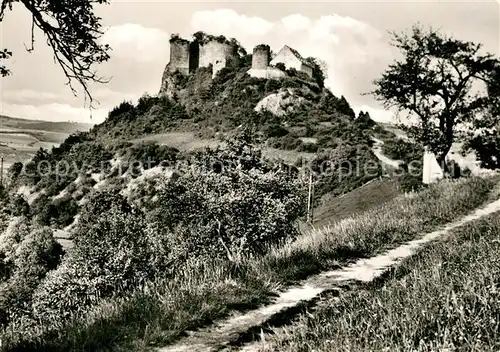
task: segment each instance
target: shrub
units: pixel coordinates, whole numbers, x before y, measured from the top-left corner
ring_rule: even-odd
[[[70,195],[66,195],[66,196],[53,200],[50,206],[51,219],[51,223],[60,227],[64,227],[69,225],[73,222],[74,218],[77,214],[79,209],[78,205],[74,199]]]
[[[283,128],[280,124],[276,123],[268,126],[265,131],[266,135],[270,138],[275,137],[282,137],[288,134],[289,132],[287,129]]]
[[[122,293],[135,287],[149,277],[155,274],[151,252],[144,217],[140,210],[130,205],[123,196],[114,191],[106,191],[93,194],[82,211],[76,228],[74,232],[74,247],[63,260],[60,266],[49,274],[36,290],[33,297],[33,313],[36,319],[52,319],[69,316],[73,312],[82,310],[95,303],[102,298]]]
[[[366,145],[356,146],[342,144],[333,149],[326,149],[320,152],[311,162],[311,168],[318,186],[315,190],[315,196],[318,198],[331,191],[333,195],[339,195],[348,192],[381,175],[382,171],[380,164],[378,160],[370,149]]]
[[[30,233],[25,236],[18,246],[15,253],[15,257],[13,261],[13,274],[5,284],[0,287],[0,320],[2,324],[6,324],[14,319],[24,317],[29,314],[32,297],[34,291],[47,272],[54,269],[59,263],[62,252],[62,247],[53,238],[52,231],[48,228],[31,228]]]
[[[278,69],[284,72],[286,72],[286,67],[284,63],[280,62],[279,62],[274,66]]]
[[[45,194],[41,194],[33,203],[31,207],[31,216],[35,218],[39,224],[47,226],[54,225],[61,227],[69,226],[73,221],[78,212],[78,205],[71,195],[64,195],[53,200]]]
[[[293,67],[290,68],[285,70],[288,76],[291,77],[296,77],[298,73],[298,71]]]
[[[481,164],[482,167],[490,169],[496,169],[500,168],[500,134],[498,130],[491,130],[493,131],[484,130],[479,134],[475,136],[469,140],[464,144],[464,150],[467,151],[473,150]]]
[[[7,178],[11,183],[15,182],[21,173],[23,169],[24,166],[22,162],[16,162],[12,164],[8,170],[7,174]]]
[[[302,152],[315,153],[318,151],[319,147],[319,145],[315,143],[302,143],[297,149],[297,151]]]
[[[0,236],[0,281],[7,280],[11,275],[14,265],[15,255],[17,248],[24,238],[29,232],[28,219],[25,217],[12,218],[7,227]]]
[[[50,220],[52,216],[50,207],[51,201],[51,197],[44,193],[40,195],[33,201],[30,209],[31,217],[35,218],[38,223],[45,225],[50,225]]]
[[[422,159],[424,152],[423,147],[415,143],[396,138],[385,141],[382,149],[383,153],[390,158],[397,160],[401,160],[408,164],[409,164],[413,161]]]
[[[302,145],[302,141],[298,138],[295,136],[291,134],[287,134],[276,141],[273,146],[280,149],[289,150],[295,150],[301,146]]]
[[[30,207],[26,199],[23,195],[18,194],[13,196],[12,195],[10,202],[10,211],[11,215],[16,216],[25,216],[29,215],[30,209]]]
[[[133,113],[135,109],[134,105],[130,102],[128,101],[124,101],[115,107],[108,113],[108,117],[109,119],[113,119],[121,115],[129,113]]]
[[[303,194],[300,185],[283,171],[272,171],[267,165],[256,163],[260,158],[259,152],[244,144],[235,143],[226,149],[218,149],[211,160],[219,160],[224,167],[213,169],[205,169],[206,162],[203,158],[188,171],[171,182],[164,182],[161,188],[156,194],[157,198],[153,205],[151,219],[157,232],[165,239],[173,253],[173,259],[178,263],[197,257],[218,257],[234,259],[244,253],[264,253],[268,245],[279,242],[285,238],[293,238],[297,233],[295,221],[303,213]]]
[[[39,228],[30,225],[26,217],[14,218],[9,226],[0,237],[0,256],[1,260],[0,265],[1,278],[0,291],[0,325],[5,325],[14,319],[22,317],[27,314],[31,301],[31,297],[34,290],[46,273],[56,267],[62,254],[62,248],[53,238],[51,229],[45,228]]]
[[[416,192],[423,188],[424,186],[421,176],[414,176],[408,173],[405,173],[399,177],[398,180],[398,184],[401,191],[406,192]]]
[[[372,129],[375,125],[376,127],[376,121],[372,120],[368,112],[366,112],[360,111],[357,118],[355,119],[355,123],[362,129]]]
[[[282,87],[282,83],[280,80],[274,79],[268,79],[265,85],[265,89],[266,93],[270,93],[274,92],[278,90]]]

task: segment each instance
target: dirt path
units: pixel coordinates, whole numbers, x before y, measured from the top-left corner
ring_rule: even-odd
[[[402,162],[400,161],[391,159],[383,154],[382,149],[384,142],[376,138],[372,138],[374,142],[374,144],[372,148],[372,150],[376,157],[384,164],[397,169],[400,165]]]
[[[450,231],[469,222],[500,210],[500,199],[477,210],[469,215],[447,225],[436,231],[429,233],[418,239],[406,243],[396,248],[374,257],[360,260],[342,269],[326,272],[311,277],[303,282],[300,286],[291,288],[279,295],[272,304],[257,309],[244,314],[237,314],[225,320],[208,327],[189,333],[188,337],[182,339],[176,344],[158,349],[162,352],[180,352],[184,351],[197,352],[220,351],[239,340],[246,334],[252,331],[257,331],[261,327],[272,325],[272,321],[289,311],[300,306],[305,303],[314,301],[321,293],[332,291],[351,280],[369,282],[414,253],[419,247],[444,235]],[[258,351],[259,342],[251,342],[240,349],[247,351]]]

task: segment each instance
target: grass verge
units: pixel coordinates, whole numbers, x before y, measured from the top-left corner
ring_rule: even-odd
[[[0,336],[5,351],[45,351],[60,350],[83,351],[94,350],[133,351],[144,351],[155,345],[164,345],[174,342],[187,330],[202,326],[228,315],[231,311],[251,309],[265,303],[281,289],[293,282],[318,272],[336,267],[356,258],[373,255],[380,250],[413,238],[424,232],[430,231],[465,214],[479,206],[491,197],[491,190],[498,180],[472,178],[455,182],[443,182],[411,197],[402,196],[392,202],[355,217],[345,219],[320,231],[312,231],[291,242],[270,250],[264,257],[247,258],[236,264],[227,262],[209,263],[198,263],[188,266],[172,280],[151,283],[127,297],[103,301],[84,316],[75,317],[70,322],[54,322],[51,326],[19,327],[12,326]]]
[[[407,259],[400,266],[384,277],[341,296],[339,301],[324,301],[313,314],[304,315],[293,328],[283,328],[267,342],[262,351],[434,351],[498,351],[500,347],[500,279],[500,212],[467,224],[435,243],[429,244],[414,256]]]

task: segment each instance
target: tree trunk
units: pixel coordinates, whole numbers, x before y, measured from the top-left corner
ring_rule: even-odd
[[[436,159],[444,174],[446,178],[447,177],[450,175],[450,170],[446,162],[446,157],[448,154],[451,148],[451,144],[448,144],[445,149],[440,153],[436,155]]]

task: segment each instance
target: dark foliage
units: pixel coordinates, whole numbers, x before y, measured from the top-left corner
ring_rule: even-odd
[[[494,130],[488,131],[486,130],[481,133],[471,138],[464,146],[465,150],[474,150],[477,157],[480,161],[482,167],[490,169],[496,169],[500,168],[500,135],[498,130]]]
[[[418,125],[405,128],[412,139],[424,145],[428,145],[436,156],[440,165],[445,165],[443,162],[457,136],[458,127],[464,123],[474,122],[477,116],[488,108],[490,100],[486,92],[478,92],[472,87],[476,83],[491,82],[491,73],[500,69],[500,63],[492,54],[480,54],[481,45],[448,37],[432,29],[426,30],[416,24],[409,33],[393,33],[393,45],[401,51],[404,58],[390,65],[380,78],[374,81],[376,88],[372,93],[376,98],[384,103],[386,107],[395,107],[402,111],[407,111],[418,120]]]

